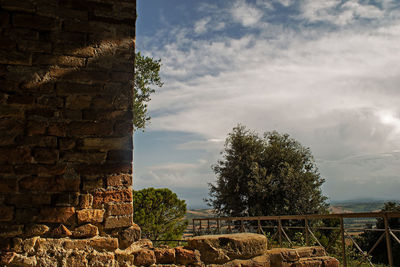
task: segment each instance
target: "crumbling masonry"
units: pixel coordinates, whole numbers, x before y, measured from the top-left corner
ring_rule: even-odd
[[[135,36],[136,1],[127,0],[2,0],[0,12],[0,167],[0,236],[3,250],[11,247],[10,240],[15,237],[46,236],[70,236],[78,238],[96,235],[118,235],[119,230],[133,226],[132,211],[132,117],[133,71]]]

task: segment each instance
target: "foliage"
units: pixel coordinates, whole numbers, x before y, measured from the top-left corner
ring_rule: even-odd
[[[184,200],[180,200],[177,195],[167,188],[161,189],[148,188],[137,191],[133,191],[133,201],[135,222],[141,226],[142,234],[143,237],[153,240],[172,240],[181,239],[183,232],[186,228],[188,223],[186,220],[182,220],[186,212],[186,204]]]
[[[382,234],[384,232],[370,231],[364,231],[358,239],[360,245],[363,250],[369,251]],[[384,238],[380,243],[375,249],[372,253],[372,262],[379,263],[388,264],[387,252],[386,247],[386,242]],[[400,244],[391,238],[392,250],[394,257],[394,266],[400,266],[400,257],[396,257],[395,255],[400,255]],[[400,204],[396,204],[395,202],[386,202],[382,210],[383,211],[395,211],[400,212]],[[391,218],[388,220],[389,228],[394,229],[400,229],[400,218]],[[385,229],[384,221],[382,218],[378,218],[376,222],[376,228],[381,229]],[[399,234],[395,233],[399,238],[400,238]]]
[[[134,116],[133,121],[134,129],[144,129],[151,118],[148,114],[148,107],[147,103],[151,100],[150,95],[155,92],[154,86],[160,87],[164,86],[159,75],[161,64],[161,59],[156,60],[150,57],[142,56],[138,51],[135,56],[135,70],[134,89],[133,108],[133,112]]]
[[[309,149],[304,147],[286,134],[280,134],[276,131],[264,133],[263,138],[253,131],[247,130],[243,125],[238,125],[227,137],[222,158],[213,168],[217,178],[216,184],[209,184],[209,194],[210,198],[205,200],[219,215],[239,216],[280,215],[326,213],[328,206],[326,199],[322,194],[320,188],[324,181],[320,176],[312,155]]]

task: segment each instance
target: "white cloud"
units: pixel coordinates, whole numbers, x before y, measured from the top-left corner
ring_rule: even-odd
[[[252,5],[251,5],[244,0],[236,0],[235,4],[232,7],[230,11],[234,20],[239,23],[246,27],[250,27],[256,25],[261,19],[263,15],[263,12],[259,9]]]
[[[312,22],[321,21],[325,21],[334,24],[343,26],[352,23],[356,20],[361,18],[366,19],[376,19],[381,18],[384,14],[384,12],[376,6],[370,4],[366,4],[358,0],[349,0],[342,4],[342,0],[327,0],[321,1],[309,0],[305,0],[302,6],[302,17]]]
[[[195,23],[194,30],[196,34],[202,34],[206,32],[207,30],[207,24],[210,22],[211,18],[209,17],[207,17],[200,20]]]
[[[399,118],[400,104],[400,69],[397,62],[400,57],[400,17],[382,15],[393,11],[351,0],[341,5],[341,0],[305,1],[302,6],[302,16],[309,21],[326,21],[347,27],[335,29],[324,27],[292,29],[281,25],[234,37],[220,35],[203,40],[190,40],[184,29],[178,32],[182,34],[175,42],[165,45],[163,49],[153,51],[153,55],[162,58],[165,87],[150,101],[150,108],[153,112],[150,130],[190,132],[200,135],[204,139],[180,144],[179,149],[205,150],[210,156],[205,162],[196,162],[195,167],[176,169],[154,169],[146,180],[185,186],[205,187],[205,182],[213,179],[210,167],[216,160],[224,142],[211,142],[215,140],[223,140],[238,122],[260,132],[275,130],[288,133],[305,145],[310,147],[318,161],[321,172],[327,179],[326,192],[337,198],[344,198],[352,192],[339,189],[346,183],[360,186],[355,198],[372,189],[376,179],[385,184],[391,195],[396,192],[389,187],[400,189],[399,176],[400,156],[392,151],[400,150]],[[263,23],[261,11],[243,1],[235,3],[239,11],[250,9],[257,15],[249,19],[245,15],[252,12],[231,13],[244,27]],[[379,19],[379,24],[365,22],[362,28],[354,23],[358,18]],[[390,1],[386,0],[384,5],[388,6]]]

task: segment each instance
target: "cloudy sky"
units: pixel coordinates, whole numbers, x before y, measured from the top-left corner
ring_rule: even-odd
[[[232,0],[228,1],[202,0],[138,0],[137,47],[143,54],[162,59],[162,77],[165,84],[153,97],[149,105],[152,121],[145,133],[135,133],[134,180],[136,189],[148,187],[167,187],[178,193],[192,207],[204,206],[203,198],[207,197],[208,183],[216,180],[210,166],[219,159],[226,135],[239,123],[260,133],[273,130],[288,134],[310,148],[316,160],[321,174],[326,180],[322,191],[333,201],[362,198],[399,199],[400,185],[400,0]]]

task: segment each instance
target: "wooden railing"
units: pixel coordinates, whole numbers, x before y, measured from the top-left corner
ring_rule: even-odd
[[[382,240],[386,239],[386,247],[389,266],[394,267],[392,245],[392,238],[400,244],[400,239],[394,234],[400,232],[400,229],[390,229],[388,220],[391,218],[400,218],[400,212],[372,212],[370,213],[351,213],[329,214],[297,215],[273,216],[245,217],[225,217],[197,218],[193,219],[193,235],[214,234],[225,232],[227,233],[253,231],[264,235],[264,229],[269,229],[273,231],[272,239],[278,238],[279,245],[282,246],[284,237],[292,246],[293,244],[285,230],[292,229],[305,232],[305,239],[306,245],[310,245],[310,238],[314,239],[317,244],[322,246],[320,242],[313,231],[318,230],[338,230],[341,240],[341,245],[342,263],[344,267],[347,267],[346,240],[351,240],[355,247],[360,253],[363,261],[368,263],[372,266],[374,266],[370,258],[372,253]],[[377,231],[382,233],[373,246],[367,251],[362,250],[351,233],[357,231]],[[345,221],[351,219],[359,219],[364,218],[374,219],[381,218],[384,222],[384,228],[381,229],[373,228],[346,227]],[[339,226],[334,227],[319,226],[312,222],[324,219],[335,219],[340,221]],[[292,225],[284,226],[288,221],[292,221]],[[293,226],[293,221],[297,221],[297,225]],[[395,256],[400,258],[400,255]]]

